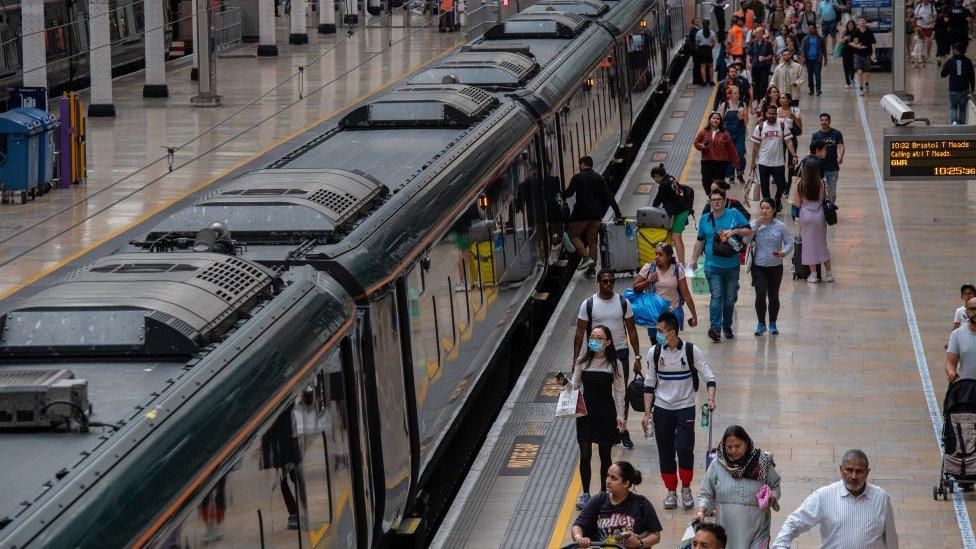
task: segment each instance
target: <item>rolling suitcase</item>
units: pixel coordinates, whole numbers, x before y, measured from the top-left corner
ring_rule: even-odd
[[[637,234],[639,262],[641,266],[654,261],[656,256],[656,246],[661,242],[667,242],[669,245],[672,241],[672,236],[669,228],[640,227]]]
[[[603,223],[600,238],[600,248],[601,264],[604,269],[609,269],[615,272],[637,272],[641,266],[638,255],[637,234],[637,223],[633,220],[627,220],[622,224],[618,225],[612,221]]]
[[[639,228],[662,228],[670,230],[673,220],[664,208],[649,206],[637,209],[637,223]]]
[[[797,235],[794,240],[794,245],[792,258],[793,280],[804,280],[811,275],[811,269],[802,263],[802,239]],[[816,265],[816,272],[819,279],[821,276],[821,269],[820,265]]]
[[[706,471],[710,465],[717,457],[717,450],[713,445],[713,426],[714,422],[712,417],[713,411],[709,411],[708,414],[703,416],[708,422],[708,435],[705,459]]]

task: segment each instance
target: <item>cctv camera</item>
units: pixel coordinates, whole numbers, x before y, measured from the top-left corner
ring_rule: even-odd
[[[891,117],[894,124],[899,125],[909,124],[915,120],[915,114],[913,108],[894,94],[885,94],[881,100],[881,105]]]

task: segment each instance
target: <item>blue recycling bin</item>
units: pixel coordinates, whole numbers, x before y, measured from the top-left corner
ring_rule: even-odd
[[[9,111],[0,115],[0,187],[5,192],[21,192],[21,202],[26,202],[27,197],[35,195],[38,182],[39,154],[39,139],[43,129],[42,124],[33,118],[21,113]]]
[[[53,184],[55,165],[55,144],[58,137],[58,131],[60,124],[58,118],[42,109],[27,107],[18,107],[10,110],[30,117],[40,123],[43,133],[39,139],[38,157],[39,161],[38,175],[37,179],[39,187],[46,191],[49,186]]]

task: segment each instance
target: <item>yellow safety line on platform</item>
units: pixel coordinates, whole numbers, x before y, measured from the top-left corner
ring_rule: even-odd
[[[575,468],[562,505],[551,535],[550,541],[548,545],[549,549],[558,549],[562,544],[570,524],[575,506],[575,500],[582,488],[578,475],[578,460]],[[686,180],[691,169],[692,163],[697,149],[691,146],[687,154],[687,158],[678,180],[683,184],[688,184]],[[705,109],[698,127],[703,127],[712,111],[711,107],[714,103],[718,89],[716,85],[712,90],[707,101]],[[598,482],[603,483],[605,479],[599,479]]]
[[[710,114],[713,112],[711,108],[717,95],[718,86],[715,86],[709,95],[700,123],[695,130],[696,134],[699,129],[704,127]],[[692,145],[688,152],[686,162],[680,174],[679,182],[685,185],[688,185],[687,178],[691,169],[696,150]],[[708,200],[706,196],[706,204]]]
[[[573,517],[573,513],[575,509],[575,498],[582,488],[578,473],[579,465],[579,460],[577,460],[571,480],[552,533],[548,547],[550,549],[558,549],[562,546],[566,532]]]
[[[317,125],[356,105],[367,97],[391,86],[401,79],[402,75],[414,72],[426,65],[435,62],[457,48],[457,45],[452,45],[431,59],[409,67],[401,74],[363,93],[341,108],[332,110],[301,129],[270,144],[248,158],[228,168],[198,185],[192,187],[173,199],[151,211],[143,214],[124,226],[95,241],[82,249],[26,278],[11,288],[0,293],[0,299],[4,299],[45,276],[61,268],[105,243],[113,239],[189,196],[212,184],[237,169],[286,142],[293,139]]]

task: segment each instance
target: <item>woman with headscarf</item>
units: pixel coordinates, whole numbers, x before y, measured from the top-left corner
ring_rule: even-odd
[[[697,515],[699,520],[712,510],[717,510],[717,523],[725,528],[728,538],[727,547],[738,549],[763,549],[769,546],[771,517],[771,510],[779,510],[780,484],[781,477],[775,467],[772,455],[757,448],[745,430],[736,424],[726,429],[717,451],[717,457],[709,466],[703,480],[699,495],[699,507]]]

